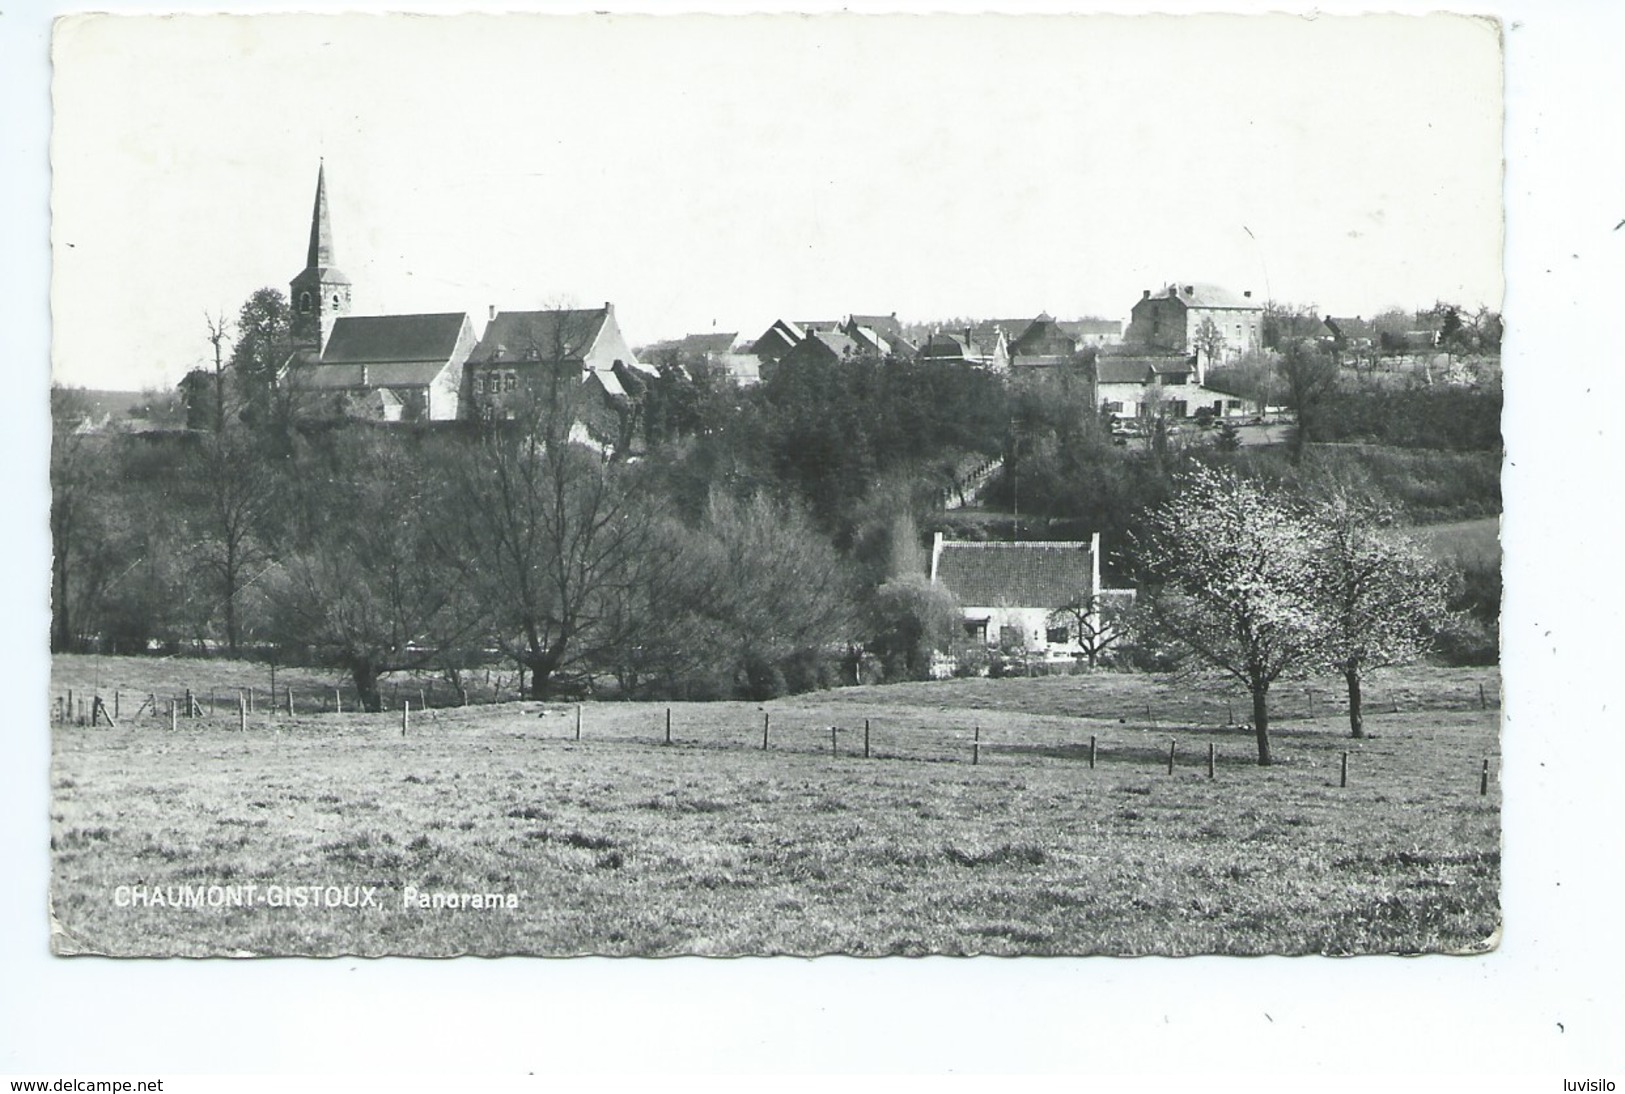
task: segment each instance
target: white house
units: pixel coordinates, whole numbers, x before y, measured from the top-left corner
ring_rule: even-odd
[[[931,562],[931,582],[952,592],[961,605],[966,637],[991,648],[1020,649],[1056,660],[1082,657],[1086,652],[1079,638],[1076,618],[1068,619],[1067,607],[1086,609],[1089,627],[1097,634],[1100,628],[1099,610],[1103,599],[1132,598],[1133,590],[1102,590],[1100,572],[1100,539],[1098,532],[1087,541],[949,542],[940,532],[934,538]]]

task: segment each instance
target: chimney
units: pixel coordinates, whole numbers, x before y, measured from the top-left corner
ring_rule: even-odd
[[[1151,295],[1151,290],[1147,289],[1144,289],[1142,295],[1142,299],[1149,299]]]
[[[1243,295],[1245,299],[1251,299],[1252,295],[1252,290],[1244,290]]]
[[[613,315],[613,303],[607,300],[604,305],[604,310],[606,314]]]
[[[1186,285],[1184,288],[1184,295],[1188,296],[1193,295],[1194,291],[1194,286],[1190,285]]]
[[[488,304],[488,322],[494,321],[497,311],[495,304]]]

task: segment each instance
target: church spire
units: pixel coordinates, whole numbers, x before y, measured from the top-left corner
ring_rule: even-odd
[[[319,167],[310,232],[306,268],[290,282],[290,301],[293,306],[291,332],[296,343],[319,353],[324,346],[336,320],[350,312],[353,287],[348,278],[334,266],[334,251],[325,182],[325,164]]]
[[[334,266],[334,251],[325,185],[325,164],[320,162],[312,219],[307,261],[307,268],[321,268]]]

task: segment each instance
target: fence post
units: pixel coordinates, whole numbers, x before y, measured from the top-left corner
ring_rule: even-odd
[[[410,702],[407,700],[402,703],[401,710],[401,731],[403,738],[407,735],[410,709]]]
[[[769,738],[769,726],[770,712],[764,712],[762,739],[762,749],[767,751]]]
[[[1089,766],[1092,771],[1096,766],[1096,750],[1097,740],[1095,735],[1091,735],[1089,745]]]
[[[1233,707],[1233,699],[1227,695],[1226,699],[1227,709],[1227,725],[1231,726],[1235,725],[1235,721]]]
[[[1482,763],[1480,785],[1480,792],[1481,796],[1487,795],[1489,779],[1489,761],[1486,757]]]
[[[837,735],[837,726],[833,725],[830,726],[831,744],[831,750],[832,758],[838,756]]]
[[[1207,763],[1208,771],[1208,775],[1210,779],[1215,778],[1215,745],[1210,742],[1208,746],[1208,759]]]
[[[580,742],[582,730],[582,706],[579,702],[576,707],[575,730],[575,740]]]
[[[191,687],[185,688],[185,701],[187,714],[189,718],[193,717],[194,703],[194,697]]]
[[[239,692],[239,702],[238,706],[239,722],[239,727],[240,731],[246,732],[246,721],[247,715],[246,706],[241,692]]]
[[[867,717],[864,722],[864,755],[865,759],[870,758],[870,721]]]
[[[287,713],[290,717],[294,714],[292,690],[290,686],[285,689],[286,701],[286,709]]]
[[[177,705],[176,700],[171,699],[170,704],[170,728],[172,732],[178,730],[177,717]]]
[[[118,689],[115,689],[114,696],[114,716],[116,720],[120,714],[120,693]]]
[[[1345,750],[1341,755],[1340,788],[1347,788],[1348,768],[1349,752]]]
[[[420,686],[419,690],[420,704],[420,710],[426,710],[428,705],[423,687]]]
[[[669,707],[665,709],[665,744],[669,746],[672,742],[671,733],[671,711]]]
[[[341,689],[335,686],[334,691],[335,713],[342,714],[342,704]]]
[[[973,767],[979,764],[979,740],[980,734],[979,725],[974,727],[973,744]]]
[[[1479,695],[1479,699],[1481,710],[1487,709],[1487,702],[1485,690],[1483,683],[1481,681],[1478,686]]]
[[[1171,738],[1168,754],[1167,767],[1167,774],[1173,775],[1175,758],[1176,740]]]
[[[75,709],[74,704],[74,694],[71,688],[67,691],[66,714],[65,721],[72,721],[74,716]]]

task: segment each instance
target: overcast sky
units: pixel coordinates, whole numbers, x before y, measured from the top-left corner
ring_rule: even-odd
[[[1206,281],[1348,315],[1444,300],[1501,304],[1501,61],[1497,25],[1459,17],[763,16],[754,17],[272,16],[88,17],[57,27],[53,97],[53,362],[58,381],[100,387],[168,386],[207,355],[205,312],[232,312],[258,286],[285,287],[303,266],[317,163],[325,157],[338,265],[354,281],[356,314],[468,310],[480,326],[487,310],[612,302],[633,343],[713,329],[756,334],[772,320],[895,311],[904,319],[1051,314],[1124,318],[1142,290],[1173,281]]]

